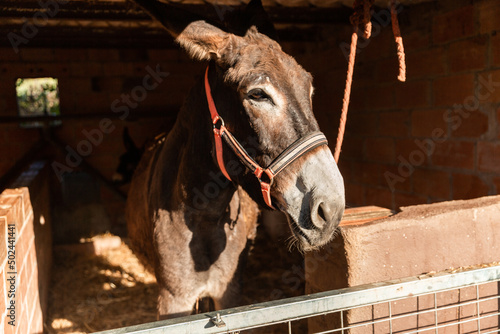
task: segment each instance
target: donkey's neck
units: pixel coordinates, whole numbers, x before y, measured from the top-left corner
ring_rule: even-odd
[[[177,183],[185,190],[183,200],[186,206],[195,213],[216,217],[224,214],[236,190],[235,186],[225,178],[214,159],[213,152],[213,132],[211,118],[202,81],[191,90],[178,118],[177,127],[178,136],[182,137],[183,146],[179,155],[181,168],[178,173]]]

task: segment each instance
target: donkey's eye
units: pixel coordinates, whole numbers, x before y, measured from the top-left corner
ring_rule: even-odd
[[[249,99],[256,101],[268,101],[272,102],[272,98],[261,89],[252,89],[247,95]]]

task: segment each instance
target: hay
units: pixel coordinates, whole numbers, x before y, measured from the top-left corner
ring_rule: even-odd
[[[100,256],[90,255],[83,253],[71,252],[67,250],[54,252],[52,283],[50,293],[48,318],[45,327],[49,334],[63,333],[68,334],[88,333],[149,322],[156,320],[156,304],[158,288],[154,276],[145,270],[125,242],[117,248],[103,251]],[[304,293],[303,266],[302,256],[297,252],[287,252],[285,244],[277,244],[269,239],[260,227],[255,244],[250,253],[243,276],[242,305],[301,295]],[[286,324],[253,331],[251,333],[281,333],[287,330]],[[307,332],[307,324],[305,321],[293,323],[294,332]],[[293,279],[288,284],[284,277]]]
[[[157,287],[155,277],[146,271],[124,242],[117,248],[104,251],[101,256],[95,256],[70,252],[54,252],[54,259],[49,304],[49,316],[45,327],[48,333],[86,333],[138,324],[156,320],[156,305]]]

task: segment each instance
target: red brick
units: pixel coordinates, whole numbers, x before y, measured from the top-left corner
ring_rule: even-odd
[[[42,309],[40,303],[36,302],[38,303],[34,303],[34,307],[35,307],[32,314],[33,314],[30,326],[30,332],[33,333],[42,333],[44,332],[43,319],[43,314]]]
[[[479,19],[478,21],[480,25],[480,33],[489,33],[493,31],[500,30],[500,23],[498,19],[500,16],[500,8],[497,1],[493,0],[489,0],[487,1],[482,1],[478,3],[479,11]]]
[[[489,188],[487,184],[479,177],[475,175],[465,174],[453,174],[453,195],[452,199],[470,199],[485,196],[489,194]]]
[[[457,141],[449,141],[449,140],[442,143],[436,144],[434,152],[431,156],[432,164],[437,166],[441,166],[464,169],[474,169],[474,143],[469,142]]]
[[[33,304],[37,302],[38,302],[39,298],[38,289],[38,285],[36,281],[34,280],[32,280],[29,285],[27,292],[27,300],[29,304]],[[27,313],[29,313],[32,309],[31,305],[26,305],[28,306],[26,310]]]
[[[450,66],[450,70],[453,72],[458,72],[477,69],[481,69],[485,67],[486,63],[487,43],[488,41],[486,36],[482,36],[452,43],[449,47],[448,54]]]
[[[468,112],[469,116],[463,119],[461,123],[457,125],[454,131],[452,127],[452,136],[457,137],[472,137],[476,138],[480,137],[485,134],[488,130],[489,124],[489,119],[487,115],[479,111],[471,111],[473,112]]]
[[[4,322],[4,334],[15,334],[16,332],[17,326],[12,326],[8,324],[8,320],[5,319]]]
[[[449,199],[451,194],[450,187],[450,177],[449,173],[441,171],[426,169],[416,169],[413,175],[413,181],[414,193],[424,195],[434,198],[439,199]]]
[[[17,272],[21,272],[22,269],[26,267],[26,257],[27,243],[25,239],[24,238],[20,238],[16,243],[16,268]]]
[[[480,171],[500,173],[500,143],[496,142],[481,142],[481,141],[477,143],[478,149],[478,168]]]
[[[61,91],[67,91],[72,93],[81,94],[91,92],[91,82],[90,78],[86,77],[73,77],[69,78],[65,78],[59,79],[59,86],[64,86],[63,90]]]
[[[409,108],[424,107],[429,105],[429,86],[430,86],[428,81],[411,81],[402,83],[398,82],[396,85],[396,103],[397,107],[402,108]]]
[[[22,305],[21,304],[21,309],[17,316],[16,320],[17,324],[16,325],[17,329],[16,330],[16,334],[19,334],[28,333],[28,329],[29,325],[28,315],[24,306]]]
[[[494,193],[498,195],[499,193],[500,195],[500,177],[494,177],[493,180],[493,184],[495,185],[496,191]]]
[[[360,87],[373,86],[374,82],[376,82],[374,75],[375,75],[373,68],[375,62],[369,61],[363,63],[358,63],[354,72],[353,82],[353,86],[357,88]],[[345,81],[346,72],[347,68],[347,63],[344,61],[341,63],[346,64],[344,68],[343,68],[340,75],[338,76],[339,80],[336,84],[342,87],[339,93],[344,93]],[[363,90],[363,96],[366,92],[366,89]],[[329,80],[332,81],[331,77]]]
[[[25,129],[20,127],[16,124],[2,124],[2,134],[4,135],[5,141],[9,143],[26,141],[32,144],[32,140],[36,138],[37,129]],[[25,152],[20,152],[23,153]]]
[[[121,93],[123,90],[123,81],[121,78],[115,77],[96,77],[92,78],[92,90],[98,92],[117,93]]]
[[[19,237],[19,231],[21,230],[24,223],[24,213],[22,209],[22,200],[20,195],[5,196],[5,192],[4,195],[0,197],[0,204],[2,204],[10,207],[2,213],[6,220],[8,225],[15,224],[16,228],[16,241]]]
[[[473,17],[474,13],[474,8],[471,4],[470,6],[465,6],[440,15],[435,15],[433,18],[433,24],[432,28],[433,32],[433,43],[442,43],[451,40],[472,35],[474,32],[474,21]]]
[[[354,113],[351,115],[349,115],[349,119],[346,126],[346,132],[350,134],[363,135],[375,135],[377,131],[377,115],[374,113]]]
[[[16,294],[19,300],[23,300],[27,298],[27,295],[29,300],[29,295],[28,297],[27,292],[29,288],[29,273],[28,273],[26,268],[25,268],[21,270],[18,269],[17,282],[18,280],[18,287],[16,293]]]
[[[391,109],[394,105],[394,91],[393,87],[379,86],[372,86],[364,91],[364,95],[363,97],[365,104],[365,109],[367,110],[386,109]]]
[[[377,188],[367,187],[365,193],[365,205],[374,205],[383,207],[388,208],[393,208],[393,201],[392,199],[393,195],[391,191],[381,188]]]
[[[446,69],[446,53],[444,49],[440,47],[433,47],[435,48],[426,49],[419,52],[409,54],[406,56],[407,72],[407,78],[409,79],[433,76],[436,75],[444,74]]]
[[[479,73],[478,80],[478,96],[479,102],[490,102],[495,103],[500,102],[500,70],[493,70]]]
[[[405,170],[401,170],[399,165],[386,165],[381,168],[382,170],[383,185],[387,187],[392,190],[399,191],[410,192],[412,184],[411,181],[411,173],[409,173]]]
[[[389,58],[383,59],[379,61],[375,64],[375,77],[377,82],[388,83],[393,83],[397,81],[398,74],[399,70],[399,66],[397,58],[395,56]]]
[[[426,110],[419,110],[411,112],[411,135],[418,137],[432,137],[442,130],[444,135],[447,134],[447,128],[448,128],[443,116],[447,111],[443,109],[428,109]]]
[[[429,138],[416,138],[411,140],[409,139],[401,139],[396,141],[396,149],[397,159],[398,168],[406,171],[402,174],[407,174],[407,170],[411,168],[412,170],[417,167],[425,166],[429,164],[429,157],[432,152],[431,151],[434,147],[434,141]]]
[[[59,48],[54,50],[54,57],[57,62],[63,61],[65,62],[70,61],[74,62],[83,61],[87,60],[87,53],[83,50],[79,49],[63,48]]]
[[[406,111],[399,111],[395,112],[381,112],[379,115],[379,135],[396,136],[407,136],[410,122],[410,113]]]
[[[109,109],[111,104],[110,97],[107,93],[101,93],[93,92],[95,93],[79,94],[75,95],[73,98],[76,104],[81,111],[90,112],[94,112],[101,111]],[[117,93],[117,99],[119,96]]]
[[[2,47],[1,49],[0,47],[0,61],[20,61],[20,54],[15,52],[12,48],[6,48]]]
[[[157,66],[154,63],[146,61],[136,61],[132,63],[133,72],[129,75],[134,75],[141,78],[142,79],[145,75],[149,74],[148,73],[146,69],[147,68],[149,67],[154,69]],[[170,64],[164,65],[166,64],[160,64],[160,71],[164,71],[169,73],[169,75],[176,72],[179,68]],[[180,73],[183,73],[181,69]],[[188,72],[184,72],[185,75]],[[197,75],[200,72],[196,72]]]
[[[341,155],[343,158],[360,159],[363,157],[363,138],[356,136],[346,136],[343,141]]]
[[[351,181],[362,184],[379,185],[381,184],[381,179],[382,175],[381,166],[375,163],[369,163],[351,162]]]
[[[47,61],[53,61],[54,59],[54,49],[50,48],[21,48],[19,54],[20,52],[20,57],[25,61],[34,61],[38,62]]]
[[[500,34],[498,34],[498,33],[493,36],[489,37],[491,38],[491,41],[492,56],[491,60],[492,64],[490,64],[494,67],[496,67],[500,66]]]
[[[172,62],[179,62],[180,58],[180,56],[183,51],[177,48],[173,49],[151,49],[147,50],[149,59],[153,61]]]
[[[70,74],[70,68],[69,64],[65,62],[60,62],[62,63],[46,63],[42,64],[37,67],[37,71],[38,75],[43,76],[45,76],[57,78],[65,78],[69,76]]]
[[[379,25],[380,31],[377,35],[373,34],[367,42],[363,38],[358,39],[358,50],[357,48],[358,55],[356,56],[359,60],[366,61],[370,61],[395,55],[393,54],[395,45],[394,40],[394,36],[391,27],[380,27]]]
[[[362,185],[350,183],[346,183],[345,186],[345,194],[346,202],[348,205],[355,206],[360,206],[364,204],[364,188]]]
[[[365,141],[365,159],[370,161],[387,162],[391,163],[395,161],[395,146],[393,138],[375,137],[377,138],[367,138]]]
[[[134,72],[134,68],[132,63],[116,62],[111,62],[109,63],[103,63],[102,66],[104,75],[109,76],[119,76],[130,75]]]
[[[87,49],[87,56],[90,61],[107,62],[116,62],[120,60],[119,50],[115,49]]]
[[[347,160],[349,159],[342,159],[344,158],[340,159],[337,165],[343,177],[345,183],[346,182],[350,182],[351,180],[351,165],[352,161]],[[341,155],[342,157],[342,152]]]
[[[111,66],[108,64],[104,64],[97,62],[84,62],[80,63],[76,62],[72,62],[70,65],[70,74],[73,76],[81,76],[85,77],[94,76],[98,76],[103,74],[103,71],[106,75],[106,66]],[[126,74],[123,71],[122,74]]]
[[[423,48],[426,49],[430,46],[430,35],[426,31],[422,31],[422,29],[414,29],[411,31],[403,31],[403,39],[405,52],[408,54],[412,52]]]
[[[0,282],[0,308],[2,311],[2,316],[4,311],[5,309],[6,311],[6,297],[7,295],[5,289],[5,278],[6,280],[5,274],[2,270],[0,273],[1,284]],[[5,259],[3,258],[0,260],[2,261]],[[1,324],[1,320],[0,322]]]
[[[123,49],[119,49],[120,59],[124,61],[147,61],[148,59],[148,54],[146,49],[140,48],[121,48]]]
[[[24,62],[22,63],[4,63],[0,64],[0,72],[3,79],[14,81],[18,78],[27,78],[37,76],[34,73],[33,65]]]
[[[2,242],[0,242],[0,263],[3,262],[6,257],[7,253],[7,243],[5,242],[7,239],[6,232],[7,234],[7,222],[5,217],[3,217],[2,210],[0,210],[0,240],[2,240]],[[1,293],[0,295],[0,299],[1,299],[3,295]]]
[[[497,126],[496,127],[497,139],[500,139],[500,109],[497,109],[497,113],[496,122]]]
[[[395,198],[395,208],[397,208],[414,205],[424,204],[428,203],[427,197],[413,194],[409,194],[401,193],[396,192],[394,196]]]
[[[461,75],[454,75],[435,79],[433,83],[434,103],[437,106],[451,106],[454,104],[463,104],[466,99],[474,96],[474,74],[463,74]]]
[[[186,93],[181,93],[169,95],[159,92],[155,91],[147,92],[147,96],[144,100],[140,102],[140,107],[144,108],[153,107],[163,107],[167,103],[170,105],[182,105],[184,100],[187,96],[187,92],[189,89],[188,87],[184,92]]]

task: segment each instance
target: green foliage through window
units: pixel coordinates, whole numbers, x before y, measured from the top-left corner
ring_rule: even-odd
[[[54,78],[19,78],[16,82],[16,87],[19,115],[23,117],[44,116],[56,116],[60,115],[60,109],[58,85],[58,80]],[[39,127],[43,126],[43,122],[34,121],[36,122],[27,122],[20,125],[23,127]],[[48,123],[52,126],[59,125],[61,121],[51,121]]]

